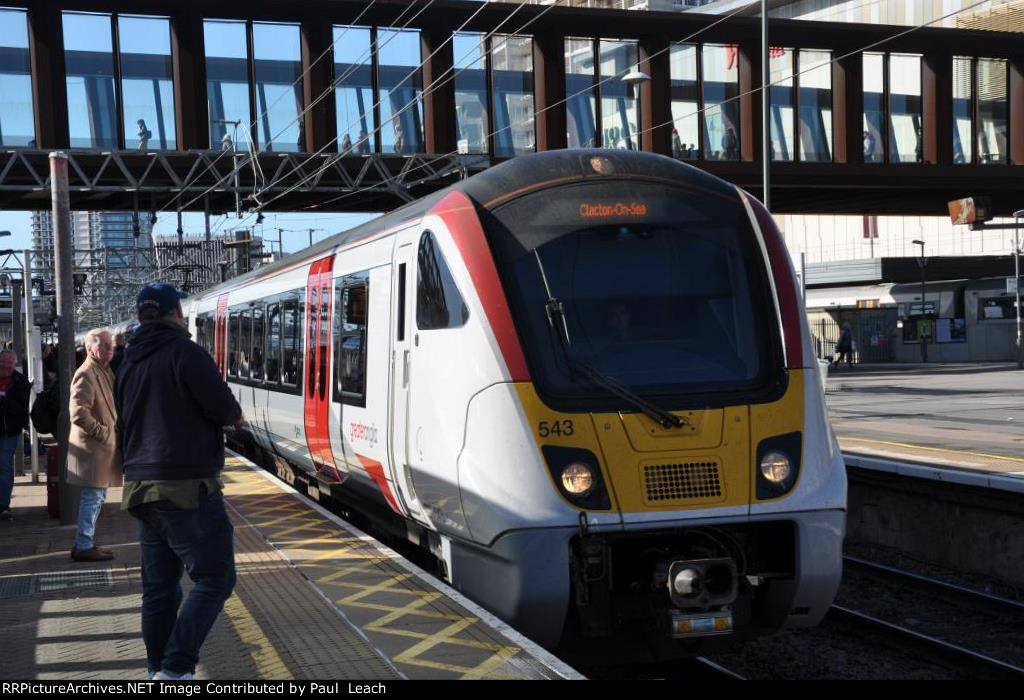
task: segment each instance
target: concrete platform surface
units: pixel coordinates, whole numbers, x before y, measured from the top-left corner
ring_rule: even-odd
[[[232,456],[224,473],[228,510],[235,527],[238,585],[204,644],[196,677],[206,679],[389,679],[412,678],[576,678],[580,675],[440,582],[243,459]],[[121,489],[111,489],[97,526],[97,543],[117,553],[115,560],[99,564],[75,563],[69,558],[76,527],[60,525],[45,514],[45,486],[19,476],[12,505],[14,520],[0,525],[0,679],[145,679],[145,650],[140,634],[141,583],[135,521],[120,509]]]
[[[983,363],[977,364],[903,365],[858,365],[851,369],[843,367],[829,371],[826,397],[831,421],[844,451],[862,455],[1019,477],[1024,477],[1024,372],[1009,363]]]

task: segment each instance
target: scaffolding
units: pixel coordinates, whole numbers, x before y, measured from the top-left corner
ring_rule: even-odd
[[[261,237],[251,237],[249,230],[239,230],[208,239],[203,235],[155,237],[151,246],[142,247],[113,245],[74,249],[74,304],[77,334],[98,327],[109,326],[134,317],[136,297],[141,286],[158,281],[171,284],[188,295],[194,295],[235,276],[246,273],[264,263],[267,257]],[[46,333],[56,319],[53,303],[55,292],[52,250],[31,250],[31,271],[37,315],[36,322]],[[6,251],[6,257],[0,256],[0,271],[19,278],[23,276],[23,251]],[[9,304],[3,308],[3,294],[0,290],[0,322],[9,327]]]
[[[186,294],[194,295],[231,278],[246,273],[264,263],[269,256],[264,251],[262,238],[252,236],[250,231],[242,229],[211,238],[200,235],[190,235],[158,237],[154,240],[154,247],[156,266],[156,279],[172,284]]]

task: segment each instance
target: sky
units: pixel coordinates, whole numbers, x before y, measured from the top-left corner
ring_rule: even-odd
[[[233,215],[211,217],[211,231],[218,234],[238,228],[255,229],[257,236],[263,236],[276,242],[278,235],[277,228],[285,229],[281,235],[284,251],[293,252],[309,245],[309,227],[314,229],[313,242],[354,227],[373,218],[379,214],[317,214],[284,212],[279,213],[266,213],[262,226],[255,226],[255,214],[243,215],[243,219],[236,219]],[[0,211],[0,231],[9,230],[12,236],[0,238],[0,248],[26,249],[32,247],[31,232],[31,214],[27,211]],[[159,214],[154,230],[154,235],[175,235],[177,227],[176,214]],[[204,216],[200,213],[186,213],[183,217],[183,227],[186,234],[204,234]],[[142,216],[149,215],[143,211]]]

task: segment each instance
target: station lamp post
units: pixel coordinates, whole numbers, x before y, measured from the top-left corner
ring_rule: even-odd
[[[621,77],[621,81],[629,88],[630,95],[639,107],[641,98],[641,86],[645,83],[650,81],[651,77],[647,74],[639,70],[639,66],[634,66],[633,70]],[[638,134],[627,133],[627,147],[631,147],[632,150],[641,150],[641,147]],[[629,120],[625,120],[627,124]]]
[[[913,240],[912,243],[920,246],[920,256],[918,261],[921,271],[921,320],[918,326],[918,333],[920,341],[921,353],[921,359],[923,363],[927,363],[927,348],[926,337],[924,332],[925,328],[925,270],[927,261],[924,255],[924,242],[920,240]]]
[[[1024,353],[1022,353],[1022,329],[1021,306],[1020,273],[1020,244],[1019,240],[1020,220],[1024,215],[1024,209],[1015,211],[1013,215],[1015,220],[1014,235],[1015,304],[1016,314],[1016,356],[1018,369],[1024,368]]]

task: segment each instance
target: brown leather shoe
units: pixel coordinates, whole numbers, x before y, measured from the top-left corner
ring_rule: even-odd
[[[87,550],[72,549],[71,557],[74,561],[81,562],[92,562],[107,561],[114,558],[113,553],[94,547]]]

